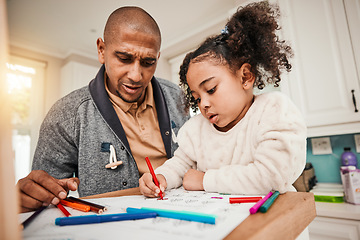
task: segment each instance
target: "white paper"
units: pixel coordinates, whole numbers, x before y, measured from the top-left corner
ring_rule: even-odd
[[[40,240],[52,240],[113,239],[182,239],[223,239],[249,215],[249,209],[256,203],[229,204],[229,197],[235,197],[240,195],[221,195],[217,193],[208,193],[201,191],[187,191],[182,188],[166,191],[166,196],[167,200],[158,200],[155,198],[147,198],[143,196],[128,196],[111,198],[91,199],[85,199],[88,201],[107,206],[108,210],[102,214],[125,213],[127,207],[133,207],[137,208],[146,207],[175,210],[181,210],[212,214],[217,216],[215,225],[195,222],[158,217],[149,219],[113,222],[94,224],[67,226],[59,226],[55,225],[55,219],[59,217],[64,217],[63,213],[55,207],[51,206],[46,209],[31,222],[26,229],[23,230],[23,238],[29,240],[35,239]],[[89,215],[94,213],[86,213],[66,207],[72,216]],[[19,215],[21,223],[33,213],[24,213]],[[223,197],[221,199],[211,197]]]

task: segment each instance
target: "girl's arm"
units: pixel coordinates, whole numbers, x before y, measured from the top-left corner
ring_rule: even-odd
[[[179,141],[179,147],[175,152],[173,157],[165,162],[162,166],[158,167],[155,171],[156,174],[160,174],[164,176],[166,180],[167,184],[167,189],[177,188],[181,186],[183,182],[183,178],[185,174],[188,170],[192,168],[196,169],[196,164],[183,150],[181,146],[181,143]]]
[[[161,166],[155,169],[155,173],[163,175],[165,177],[167,184],[167,189],[170,189],[180,187],[183,183],[183,178],[185,174],[188,170],[192,168],[196,169],[196,163],[194,158],[195,156],[194,147],[192,143],[190,135],[187,133],[191,130],[192,126],[189,121],[183,125],[183,127],[179,131],[177,138],[178,138],[178,145],[179,145],[178,149],[174,152],[174,156],[168,160]]]

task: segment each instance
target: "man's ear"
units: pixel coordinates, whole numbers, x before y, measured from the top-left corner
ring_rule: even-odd
[[[104,41],[100,38],[98,38],[97,41],[97,45],[98,59],[101,64],[104,64],[105,63],[104,54],[105,49],[105,45]]]
[[[255,75],[251,70],[251,65],[248,63],[244,63],[238,71],[239,71],[239,76],[241,77],[242,83],[244,89],[252,89],[255,79]]]

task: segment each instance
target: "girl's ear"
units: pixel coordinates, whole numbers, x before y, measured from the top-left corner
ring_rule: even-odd
[[[251,65],[247,63],[244,63],[238,71],[239,71],[239,76],[241,77],[242,83],[244,89],[252,89],[255,80],[255,76],[254,74],[251,70]]]

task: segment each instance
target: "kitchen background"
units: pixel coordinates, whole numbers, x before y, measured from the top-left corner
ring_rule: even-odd
[[[103,27],[109,14],[119,6],[136,5],[144,8],[156,19],[162,32],[163,42],[161,49],[161,56],[155,75],[177,83],[179,67],[186,52],[192,50],[207,36],[219,33],[227,20],[238,7],[254,1],[244,0],[185,0],[179,1],[157,0],[105,0],[101,1],[89,0],[64,0],[60,1],[40,0],[6,0],[9,31],[9,72],[8,79],[14,96],[19,100],[14,119],[13,144],[15,151],[16,180],[27,175],[30,170],[32,156],[36,145],[39,127],[46,113],[56,100],[73,90],[87,84],[97,73],[99,66],[96,49],[96,39],[102,36]],[[313,164],[318,183],[333,183],[340,184],[340,157],[345,147],[350,147],[360,162],[360,153],[356,152],[354,136],[360,133],[360,0],[268,0],[279,5],[281,13],[281,35],[290,42],[295,54],[292,62],[293,68],[291,73],[282,76],[281,91],[289,96],[304,115],[308,129],[307,150],[307,161]],[[358,205],[344,204],[322,204],[316,203],[318,217],[309,226],[311,240],[320,239],[360,239],[360,209]],[[333,153],[317,155],[313,153],[312,141],[328,136]]]
[[[356,134],[347,134],[343,135],[339,135],[329,136],[332,150],[332,154],[328,154],[314,155],[313,152],[311,140],[312,138],[307,138],[307,159],[306,161],[311,163],[315,170],[315,174],[319,183],[341,183],[340,172],[341,161],[340,159],[345,147],[350,147],[352,152],[357,156],[358,164],[360,163],[360,153],[356,152],[356,149],[354,135]]]

